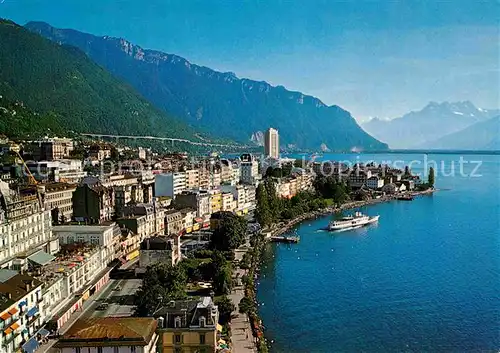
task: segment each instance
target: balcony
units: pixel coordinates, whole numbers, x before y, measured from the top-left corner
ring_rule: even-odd
[[[40,316],[40,314],[38,313],[32,316],[27,319],[27,324],[28,326],[32,326]]]
[[[5,336],[2,343],[2,346],[6,346],[8,345],[16,339],[21,333],[19,332],[15,332]]]

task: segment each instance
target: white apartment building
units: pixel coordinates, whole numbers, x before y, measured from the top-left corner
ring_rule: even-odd
[[[59,221],[65,221],[67,222],[71,221],[73,214],[73,204],[72,199],[73,193],[76,189],[76,184],[58,183],[40,184],[36,186],[42,198],[43,205],[46,210],[53,210],[57,208],[59,212]]]
[[[222,184],[222,174],[221,169],[216,168],[212,168],[214,169],[210,172],[209,187],[211,189],[212,189],[216,188]]]
[[[186,179],[186,188],[189,189],[198,188],[199,186],[199,170],[197,169],[190,169],[185,171]]]
[[[56,253],[59,249],[59,244],[57,238],[53,238],[51,224],[51,216],[50,211],[43,208],[37,196],[29,196],[21,197],[9,189],[8,184],[0,180],[0,268],[9,268],[15,265],[14,262],[16,255],[23,253],[28,253],[37,249],[43,249],[49,253]]]
[[[155,196],[167,196],[173,198],[179,194],[186,190],[186,174],[183,172],[177,172],[175,173],[159,174],[155,176]]]
[[[233,201],[234,211],[239,214],[247,213],[250,210],[254,209],[256,205],[256,199],[255,201],[256,193],[256,187],[249,185],[222,185],[221,189],[223,193],[231,193],[233,197]]]
[[[30,171],[37,180],[42,181],[73,183],[78,183],[88,174],[83,169],[83,164],[81,160],[75,159],[58,159],[60,160],[48,161],[28,161],[27,166]]]
[[[376,176],[372,176],[366,180],[366,186],[371,189],[378,189],[383,187],[384,185],[384,179],[380,177],[375,175]]]
[[[28,351],[27,347],[36,342],[32,342],[36,337],[45,318],[43,310],[41,309],[42,301],[42,282],[30,276],[22,274],[18,274],[17,271],[7,270],[0,270],[0,329],[2,332],[0,335],[0,352],[5,353],[14,353],[23,350],[24,352]]]
[[[120,226],[129,229],[134,234],[139,235],[139,239],[141,240],[154,235],[160,235],[164,234],[165,228],[165,210],[153,203],[148,204],[138,204],[127,206],[124,210],[124,216],[116,220]]]
[[[106,268],[105,253],[99,246],[81,246],[77,248],[63,253],[53,260],[40,266],[34,270],[37,279],[43,283],[42,296],[43,294],[43,310],[45,316],[56,324],[58,329],[65,324],[75,311],[81,308],[83,301],[87,299],[95,292],[99,290],[106,284],[109,279],[109,274],[103,276],[103,273]]]
[[[106,264],[111,262],[115,257],[114,242],[115,236],[121,233],[118,225],[114,222],[109,222],[109,224],[103,225],[69,225],[53,226],[53,234],[59,238],[60,244],[87,244],[100,247],[102,252],[103,260]]]
[[[222,193],[222,211],[234,211],[236,208],[236,202],[234,202],[234,198],[232,193],[230,192],[226,192]]]

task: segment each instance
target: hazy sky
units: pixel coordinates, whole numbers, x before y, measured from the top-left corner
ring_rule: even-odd
[[[500,2],[475,0],[419,1],[297,1],[181,0],[177,1],[161,0],[0,0],[0,16],[24,24],[31,20],[43,20],[57,27],[72,28],[98,35],[108,35],[125,38],[144,47],[177,54],[193,62],[223,71],[233,71],[240,77],[262,80],[319,97],[327,104],[337,104],[352,112],[357,119],[362,120],[371,116],[386,117],[397,117],[411,110],[419,110],[429,101],[448,101],[469,100],[481,108],[499,108],[500,63],[499,40]]]

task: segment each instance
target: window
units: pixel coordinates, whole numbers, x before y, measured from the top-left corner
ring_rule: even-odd
[[[97,353],[103,353],[103,348],[101,347],[97,347]]]
[[[182,338],[181,334],[175,334],[174,337],[174,342],[175,344],[179,344],[182,343]]]
[[[199,337],[200,344],[205,344],[206,340],[205,342],[205,334],[203,333],[204,334],[200,334]]]
[[[132,346],[130,347],[131,349],[131,353],[136,353],[136,346]]]
[[[204,326],[205,328],[206,322],[206,318],[203,316],[202,315],[199,319],[199,326],[203,328]]]
[[[75,347],[75,353],[81,353],[81,348],[77,347],[76,349]]]
[[[174,327],[176,328],[180,328],[181,326],[181,318],[179,317],[175,317],[174,322]]]
[[[115,353],[119,353],[119,347],[113,347],[113,352]]]

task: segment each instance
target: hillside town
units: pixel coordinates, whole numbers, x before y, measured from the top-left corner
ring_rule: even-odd
[[[244,342],[254,343],[255,327],[244,320],[235,320],[244,328],[240,331],[230,322],[244,312],[238,293],[244,291],[240,269],[232,267],[231,261],[244,262],[247,258],[226,252],[256,245],[250,236],[271,225],[258,223],[258,188],[271,180],[278,199],[291,199],[320,192],[317,185],[321,178],[348,185],[350,198],[370,198],[401,193],[422,185],[421,180],[410,172],[378,165],[307,162],[280,157],[278,130],[270,129],[266,132],[264,157],[247,153],[227,158],[216,156],[189,157],[186,153],[157,153],[145,148],[132,148],[101,141],[86,141],[52,137],[34,141],[11,141],[4,137],[1,142],[0,221],[0,329],[0,352],[88,352],[82,347],[97,348],[96,352],[103,352],[102,347],[117,347],[114,352],[130,352],[124,347],[141,347],[141,352],[215,352],[244,351]],[[146,303],[136,297],[139,290],[146,297],[151,294],[145,286],[152,269],[159,264],[170,270],[214,250],[225,250],[227,259],[211,269],[205,282],[189,271],[182,295],[156,298]],[[221,231],[223,221],[232,218],[244,221],[243,237],[234,245],[224,245],[232,229]],[[217,289],[216,273],[227,265],[230,270],[228,288]],[[218,261],[215,251],[206,257],[212,263]],[[204,259],[194,271],[202,269]]]

